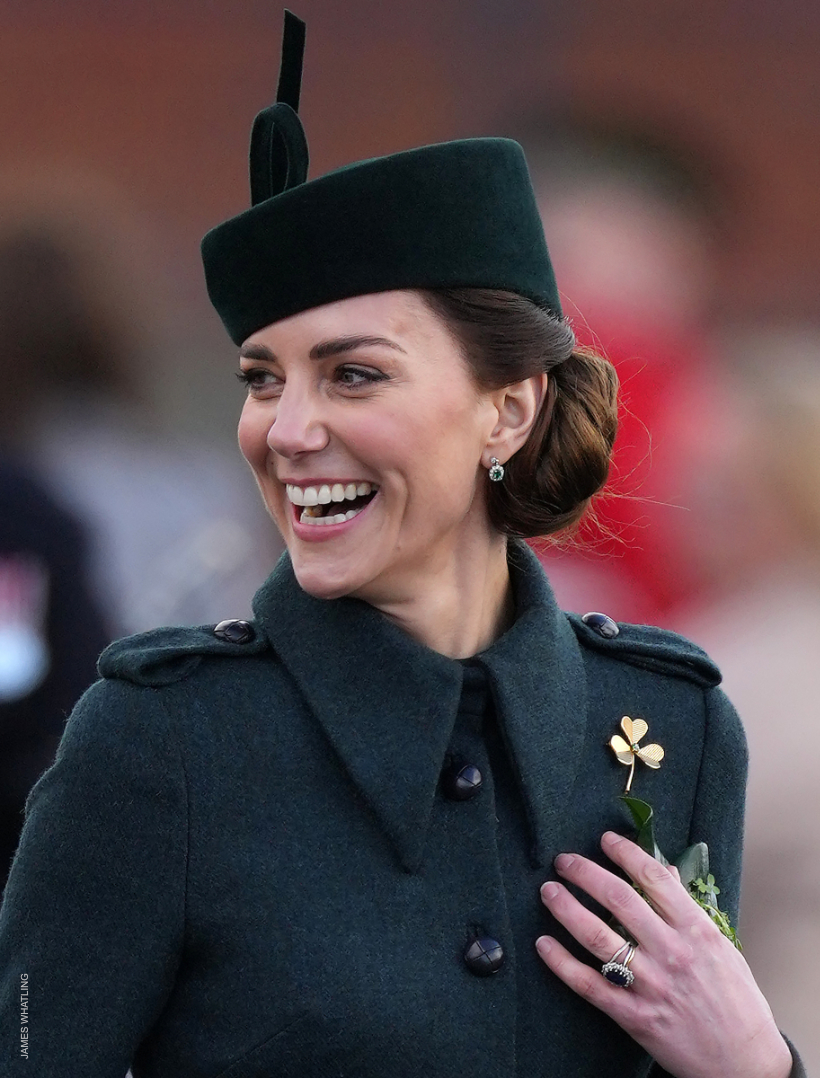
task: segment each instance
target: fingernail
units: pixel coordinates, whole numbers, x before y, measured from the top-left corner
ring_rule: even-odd
[[[560,893],[560,887],[556,882],[550,881],[544,883],[541,889],[542,896],[547,899],[553,899]]]
[[[613,846],[623,841],[623,836],[611,831],[607,831],[602,835],[602,840],[608,844]]]
[[[536,941],[536,947],[541,955],[545,955],[549,953],[553,946],[553,942],[551,938],[547,936],[541,936]]]
[[[555,866],[560,871],[564,871],[570,868],[575,861],[575,857],[569,854],[559,854],[555,860]]]

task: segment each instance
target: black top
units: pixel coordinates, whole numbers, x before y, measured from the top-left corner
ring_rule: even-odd
[[[24,802],[31,786],[52,760],[69,711],[96,676],[96,658],[110,638],[89,586],[85,563],[86,537],[81,527],[21,465],[4,458],[0,462],[0,636],[5,662],[11,662],[10,652],[30,653],[37,648],[39,670],[31,668],[29,680],[0,692],[0,891],[19,837]]]

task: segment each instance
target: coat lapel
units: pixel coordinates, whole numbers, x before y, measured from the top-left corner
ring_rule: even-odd
[[[277,652],[297,684],[352,778],[396,847],[404,867],[412,873],[419,867],[439,776],[456,717],[463,678],[460,664],[420,645],[369,605],[354,599],[316,600],[298,588],[288,557],[282,557],[273,575],[254,599],[254,611]]]
[[[511,543],[509,550],[510,569],[515,591],[517,617],[514,626],[478,658],[489,671],[497,708],[528,813],[534,841],[531,853],[534,866],[543,867],[549,860],[577,778],[586,735],[587,703],[585,668],[576,636],[565,614],[558,608],[540,563],[525,543]]]
[[[390,838],[406,870],[414,873],[420,865],[439,778],[455,723],[462,683],[462,665],[417,643],[370,605],[354,599],[316,600],[301,590],[285,555],[254,600],[255,615],[355,783]],[[583,662],[573,630],[556,605],[540,563],[524,543],[510,543],[510,565],[518,615],[512,628],[492,647],[476,657],[489,671],[499,716],[516,769],[534,835],[533,858],[537,865],[545,864],[572,789],[585,736],[586,700]]]

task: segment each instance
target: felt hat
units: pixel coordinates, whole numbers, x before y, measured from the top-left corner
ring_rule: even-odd
[[[201,245],[209,297],[236,345],[266,325],[316,306],[353,296],[389,290],[479,287],[504,289],[524,295],[560,317],[562,310],[523,150],[515,141],[499,138],[475,138],[437,144],[355,163],[308,181],[308,147],[298,113],[305,34],[305,24],[287,11],[276,103],[260,112],[253,123],[250,153],[251,208],[208,232]]]

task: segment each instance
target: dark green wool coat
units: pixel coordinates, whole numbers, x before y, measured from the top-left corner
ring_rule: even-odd
[[[646,1075],[652,1063],[611,1021],[573,995],[542,965],[533,948],[537,935],[557,928],[538,899],[555,854],[568,849],[601,859],[598,838],[606,828],[629,830],[618,801],[627,773],[607,745],[623,714],[644,718],[667,754],[659,771],[639,770],[633,791],[655,804],[660,846],[672,856],[695,840],[707,840],[726,906],[736,914],[745,751],[740,723],[716,684],[720,675],[702,652],[670,633],[624,626],[612,641],[558,610],[534,555],[516,543],[510,553],[518,613],[514,627],[471,664],[486,672],[499,728],[490,728],[459,707],[465,666],[422,647],[363,602],[314,600],[300,590],[285,557],[255,599],[254,641],[228,644],[206,629],[162,629],[113,644],[100,661],[103,679],[89,690],[70,718],[55,764],[34,788],[0,923],[0,1075],[45,1078],[122,1078],[130,1064],[136,1078],[455,1078]],[[485,783],[472,801],[447,801],[439,790],[439,774],[454,755],[480,767]],[[471,974],[462,953],[477,933],[500,940],[507,960],[493,977]],[[28,974],[29,1059],[20,1057],[20,982]]]

